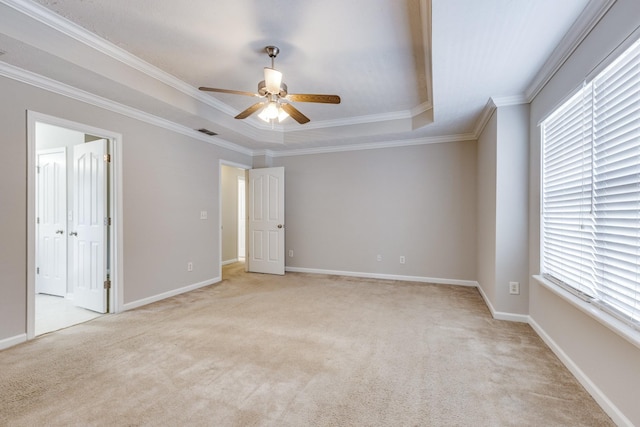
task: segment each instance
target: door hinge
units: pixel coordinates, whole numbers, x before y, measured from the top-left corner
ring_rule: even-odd
[[[40,172],[40,166],[37,166],[36,168],[37,170],[38,175]]]
[[[40,224],[40,219],[38,216],[36,219],[36,224]]]
[[[105,217],[103,221],[103,224],[106,226],[111,226],[112,224],[111,218],[109,217]]]
[[[108,219],[108,225],[111,226],[112,225],[112,221],[110,217]]]
[[[105,154],[104,157],[104,161],[108,163],[112,162],[111,161],[111,155],[109,154]]]
[[[36,269],[36,274],[39,274],[40,272],[40,270],[38,266]]]
[[[104,283],[104,289],[110,289],[111,287],[111,282],[110,280],[106,280]]]

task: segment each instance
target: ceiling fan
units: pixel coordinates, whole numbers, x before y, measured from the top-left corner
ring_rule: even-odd
[[[260,102],[254,104],[234,117],[238,119],[244,119],[262,109],[258,116],[263,120],[272,123],[276,120],[281,122],[290,116],[300,124],[305,124],[311,120],[289,102],[305,102],[337,104],[341,102],[339,95],[314,94],[289,94],[287,86],[282,80],[282,73],[274,69],[274,60],[279,52],[279,48],[275,46],[266,46],[265,50],[271,59],[271,67],[264,67],[264,80],[258,83],[258,93],[206,87],[200,87],[199,90],[204,91],[234,94],[263,98]]]

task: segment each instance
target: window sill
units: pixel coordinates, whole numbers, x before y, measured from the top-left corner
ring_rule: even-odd
[[[594,319],[635,346],[640,349],[640,331],[637,330],[587,302],[581,299],[539,275],[534,275],[533,278],[540,284],[590,317]]]

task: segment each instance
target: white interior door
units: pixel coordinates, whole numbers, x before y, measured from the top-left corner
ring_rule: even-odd
[[[249,257],[248,270],[253,272],[284,275],[285,256],[284,205],[284,167],[275,167],[249,170]]]
[[[59,296],[65,296],[67,291],[67,250],[66,219],[67,203],[66,148],[59,148],[51,150],[42,150],[37,152],[37,198],[36,231],[37,235],[36,256],[36,292]]]
[[[107,238],[107,206],[106,202],[107,190],[106,168],[107,140],[104,139],[74,146],[73,161],[73,192],[74,196],[73,229],[70,233],[74,248],[73,274],[74,278],[74,303],[78,306],[104,314],[107,310],[107,289],[105,289],[107,256],[106,246]]]

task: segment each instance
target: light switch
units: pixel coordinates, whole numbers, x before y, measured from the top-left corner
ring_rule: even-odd
[[[202,220],[206,220],[207,218],[207,211],[201,211],[200,214],[200,219]]]

